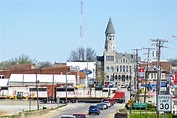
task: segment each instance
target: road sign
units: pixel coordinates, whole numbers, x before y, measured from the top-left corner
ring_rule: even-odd
[[[128,104],[133,104],[133,101],[132,100],[128,100]]]
[[[158,111],[171,111],[172,102],[171,97],[171,95],[158,95]]]

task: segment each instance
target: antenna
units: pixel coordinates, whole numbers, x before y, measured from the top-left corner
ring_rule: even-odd
[[[81,6],[80,19],[80,47],[84,46],[83,45],[83,41],[84,33],[83,20],[83,1],[81,0]]]

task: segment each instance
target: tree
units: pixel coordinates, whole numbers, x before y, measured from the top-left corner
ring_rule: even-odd
[[[19,64],[36,64],[37,60],[35,59],[30,59],[30,57],[26,55],[23,54],[19,56],[6,61],[1,62],[0,65],[1,70],[6,70],[10,68],[10,66],[16,65]]]
[[[81,47],[76,50],[72,50],[70,55],[68,61],[74,62],[79,61],[84,61],[82,62],[87,61],[95,61],[96,57],[96,54],[94,50],[90,48],[86,48],[86,49],[83,47]]]
[[[52,67],[52,64],[48,61],[44,61],[46,62],[38,62],[37,64],[37,68],[41,68]]]

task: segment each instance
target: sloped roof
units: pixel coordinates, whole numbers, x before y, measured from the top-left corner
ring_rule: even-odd
[[[116,53],[116,59],[117,61],[121,59],[123,58],[121,57],[124,57],[129,60],[133,62],[134,60],[135,62],[135,57],[134,59],[133,54],[121,53]]]

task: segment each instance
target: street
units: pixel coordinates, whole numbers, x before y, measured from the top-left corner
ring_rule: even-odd
[[[88,118],[107,118],[108,114],[113,113],[115,113],[118,108],[124,108],[125,104],[114,103],[116,104],[113,106],[112,106],[106,110],[101,110],[100,114],[98,115],[94,114],[88,115],[88,109],[90,104],[96,104],[94,103],[69,103],[73,105],[73,107],[60,111],[58,115],[54,117],[51,118],[58,118],[62,115],[70,115],[76,113],[80,113],[84,114],[83,113],[87,115]]]

